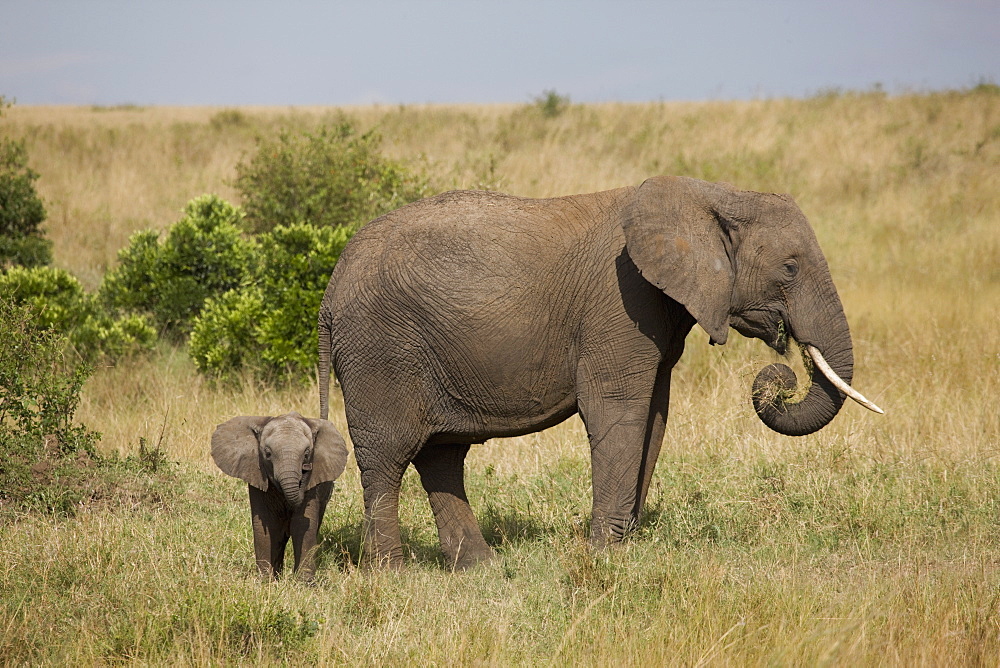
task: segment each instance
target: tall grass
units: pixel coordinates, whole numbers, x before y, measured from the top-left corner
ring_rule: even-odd
[[[0,130],[25,138],[49,209],[56,261],[94,286],[134,229],[172,224],[187,200],[208,190],[231,198],[235,164],[254,148],[254,135],[288,127],[312,128],[346,113],[362,128],[379,128],[390,156],[424,165],[436,189],[484,186],[535,197],[631,185],[654,173],[682,174],[793,194],[816,230],[847,312],[855,345],[855,384],[888,411],[880,418],[849,404],[824,431],[797,440],[778,436],[760,425],[747,400],[752,376],[775,356],[761,344],[736,337],[718,349],[696,328],[674,373],[671,414],[643,525],[621,548],[593,556],[584,543],[590,508],[589,449],[577,418],[542,433],[474,446],[467,465],[471,502],[499,559],[465,575],[446,572],[426,498],[412,470],[404,480],[401,516],[409,564],[400,574],[357,570],[363,505],[357,468],[349,463],[327,512],[317,586],[259,584],[255,578],[245,486],[216,472],[207,455],[213,426],[235,414],[315,413],[316,387],[271,388],[252,380],[217,388],[198,377],[183,351],[164,347],[154,356],[99,370],[86,387],[78,417],[104,434],[103,451],[135,452],[140,438],[159,445],[177,465],[176,483],[154,504],[111,499],[81,510],[75,518],[21,517],[0,523],[0,655],[5,663],[206,663],[751,665],[790,664],[995,665],[1000,654],[1000,468],[997,460],[1000,437],[1000,94],[991,86],[970,91],[891,97],[878,93],[829,94],[810,99],[742,102],[573,105],[554,117],[529,106],[321,109],[13,108],[0,122]],[[346,435],[342,405],[333,405],[332,418]]]

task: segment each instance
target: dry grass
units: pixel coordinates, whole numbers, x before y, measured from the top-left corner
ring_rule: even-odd
[[[213,426],[235,414],[315,412],[316,387],[274,389],[248,379],[237,387],[215,388],[197,376],[183,351],[164,348],[154,357],[99,371],[87,386],[78,417],[103,433],[105,451],[134,452],[139,436],[162,446],[182,467],[182,490],[164,507],[87,510],[74,520],[25,518],[0,530],[0,653],[16,663],[211,663],[306,662],[380,665],[414,663],[693,665],[824,664],[995,665],[1000,652],[1000,533],[997,461],[1000,423],[1000,93],[988,86],[970,92],[894,97],[874,93],[751,102],[576,106],[550,120],[528,107],[379,107],[342,110],[364,128],[379,127],[388,154],[427,168],[435,188],[493,187],[531,197],[584,192],[639,182],[653,173],[685,174],[757,189],[791,192],[814,224],[851,322],[857,362],[856,385],[888,411],[880,418],[849,404],[828,429],[797,440],[772,434],[757,421],[747,400],[752,375],[773,356],[761,343],[739,339],[715,349],[697,329],[675,374],[670,420],[649,504],[649,518],[633,540],[609,555],[589,555],[582,540],[590,505],[588,448],[578,419],[529,437],[493,441],[473,449],[468,465],[472,504],[501,557],[496,564],[459,576],[442,570],[430,511],[412,471],[405,480],[402,522],[413,563],[399,575],[355,570],[362,510],[357,468],[349,464],[330,507],[318,587],[255,583],[242,485],[214,472],[206,452]],[[324,123],[341,111],[328,109],[14,108],[0,122],[0,130],[27,138],[59,263],[94,287],[135,228],[169,226],[189,199],[206,191],[231,197],[235,164],[253,148],[255,134]],[[341,406],[334,406],[334,419],[346,434]]]

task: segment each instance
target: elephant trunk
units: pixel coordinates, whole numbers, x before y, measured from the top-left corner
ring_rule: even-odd
[[[302,487],[302,475],[300,471],[278,473],[278,483],[288,504],[293,508],[297,508],[302,504],[304,495]]]
[[[791,436],[807,435],[824,427],[837,415],[846,398],[837,385],[849,385],[853,376],[853,350],[847,321],[834,289],[832,301],[828,298],[827,304],[832,304],[833,311],[827,311],[829,317],[810,321],[810,326],[792,326],[792,335],[802,346],[803,361],[811,376],[811,384],[804,397],[799,396],[797,380],[793,371],[784,364],[772,364],[761,370],[753,382],[753,404],[756,412],[765,425],[779,433]],[[811,348],[817,351],[822,364],[818,364],[805,352]],[[830,379],[821,367],[825,367],[828,373],[839,378],[842,384]]]

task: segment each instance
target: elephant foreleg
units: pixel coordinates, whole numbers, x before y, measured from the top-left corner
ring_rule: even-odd
[[[636,510],[639,505],[643,483],[645,479],[644,462],[654,463],[658,453],[649,441],[647,435],[650,424],[650,401],[655,383],[655,368],[647,377],[633,376],[631,387],[616,387],[600,374],[592,372],[587,365],[582,365],[579,385],[578,408],[588,432],[591,448],[593,491],[593,503],[591,527],[591,545],[598,549],[619,541],[638,521]]]
[[[292,516],[290,524],[290,533],[293,546],[296,573],[302,580],[311,581],[315,573],[317,557],[318,534],[322,521],[326,506],[332,493],[333,485],[332,480],[317,485],[307,492],[303,504],[296,513]]]
[[[638,518],[635,511],[639,495],[640,469],[643,458],[643,452],[639,445],[643,442],[648,414],[638,415],[625,415],[614,419],[608,428],[594,434],[591,439],[593,491],[593,502],[591,528],[591,544],[596,548],[601,548],[611,543],[618,542],[636,525]]]
[[[468,445],[447,445],[427,445],[417,454],[413,461],[429,499],[437,526],[441,547],[448,562],[455,570],[462,570],[493,558],[493,551],[486,543],[468,500],[464,483],[464,462],[469,449]]]
[[[641,519],[643,509],[648,494],[650,483],[661,448],[669,406],[670,382],[671,371],[667,369],[658,375],[649,412],[648,424],[643,451],[643,458],[640,471],[641,478],[639,494],[633,512],[634,518]]]
[[[287,519],[282,516],[274,498],[269,498],[269,492],[264,492],[250,485],[249,492],[251,505],[253,538],[256,562],[261,575],[264,579],[274,579],[280,576],[283,569],[284,555],[289,536]]]

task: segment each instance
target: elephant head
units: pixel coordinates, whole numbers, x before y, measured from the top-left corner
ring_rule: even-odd
[[[212,436],[211,453],[214,461],[224,473],[241,479],[263,491],[267,491],[270,485],[278,485],[290,507],[296,508],[302,503],[305,492],[320,483],[335,480],[344,470],[347,454],[345,442],[333,424],[326,420],[305,418],[295,412],[276,417],[264,416],[246,416],[236,417],[218,426]]]
[[[760,372],[754,382],[753,403],[758,416],[770,428],[785,435],[803,435],[819,430],[831,421],[848,395],[878,412],[882,412],[849,386],[853,373],[853,352],[848,324],[825,259],[807,219],[789,196],[741,191],[728,186],[679,177],[654,177],[641,184],[626,208],[623,221],[627,250],[643,277],[686,308],[716,344],[725,344],[731,326],[744,336],[759,338],[781,354],[785,354],[790,336],[808,351],[812,383],[804,397],[797,398],[795,374],[785,365],[770,365]]]

